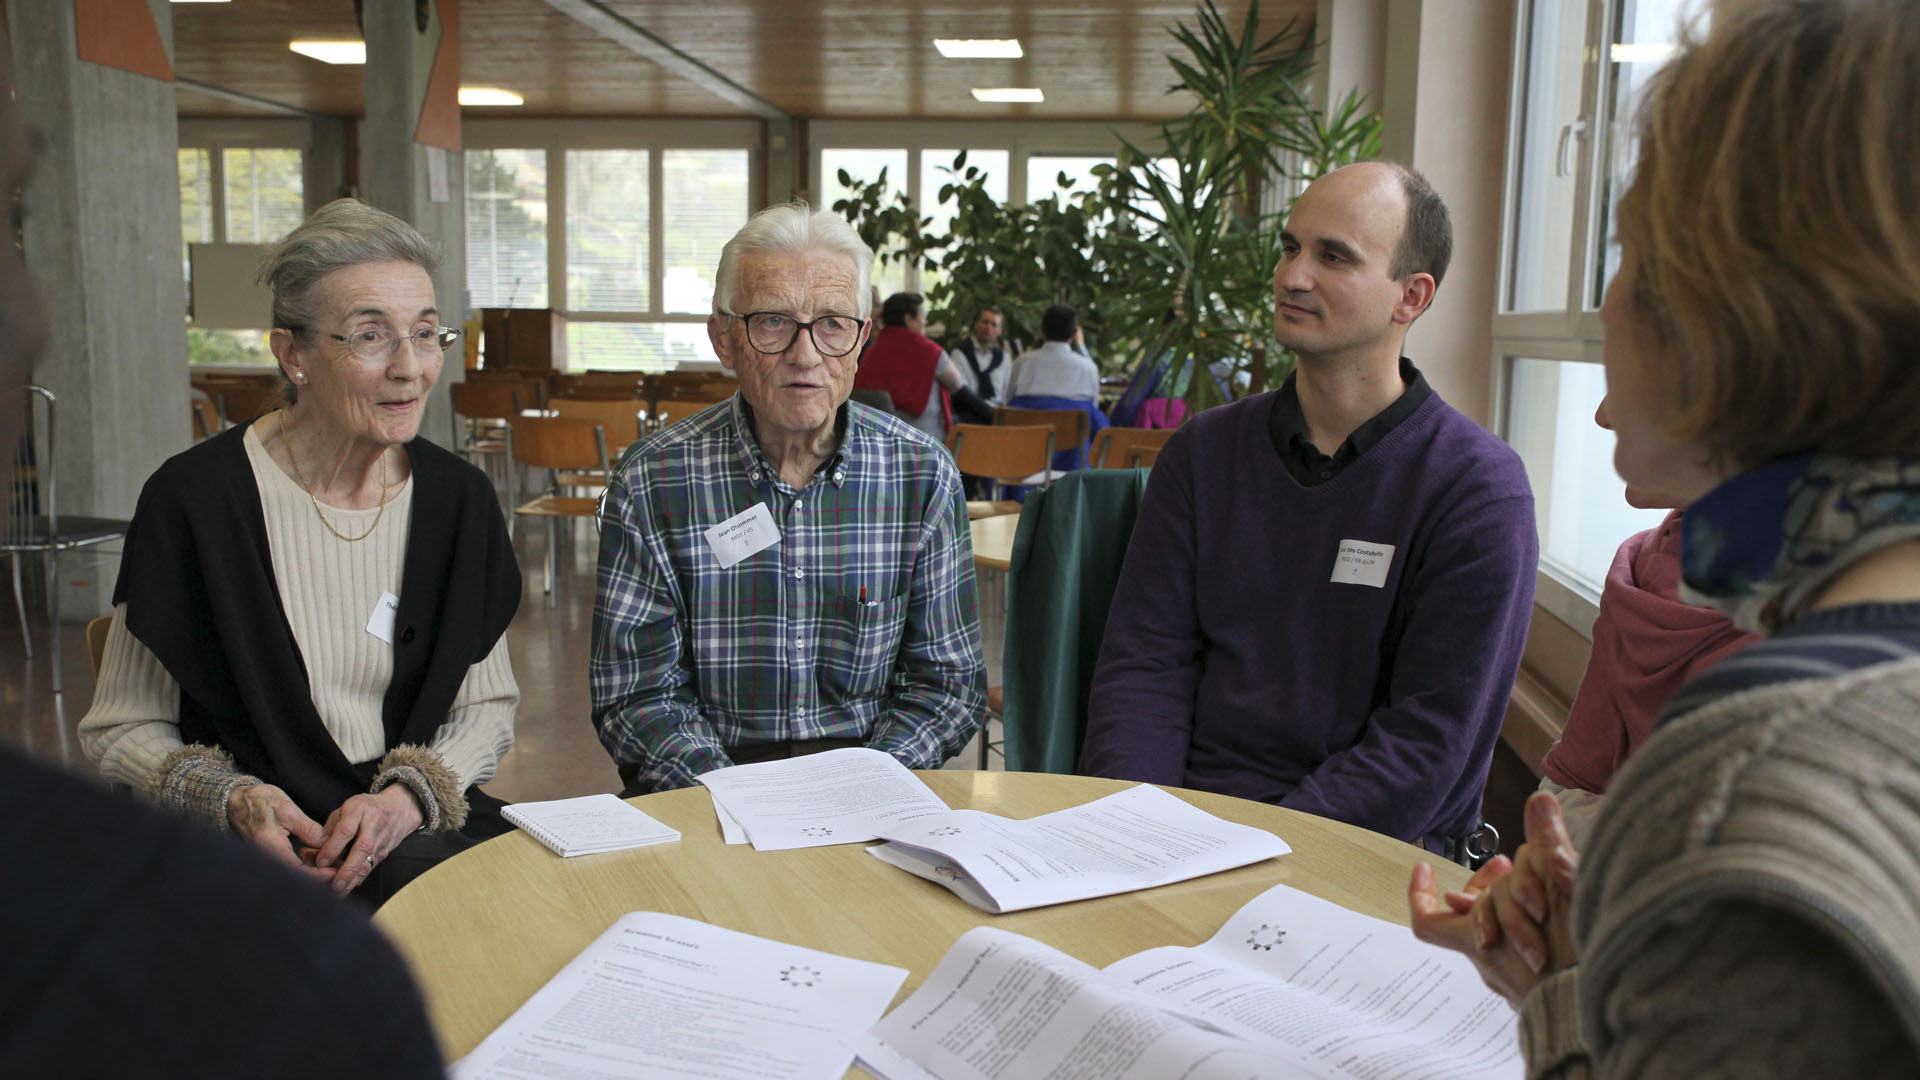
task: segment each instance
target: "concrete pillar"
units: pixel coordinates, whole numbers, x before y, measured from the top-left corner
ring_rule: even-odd
[[[14,3],[7,6],[16,93],[43,140],[36,171],[25,192],[24,251],[50,309],[53,336],[34,377],[58,396],[56,468],[60,513],[128,518],[154,465],[190,445],[176,99],[171,76],[172,30],[167,0],[145,0],[108,12],[128,32],[114,41],[144,44],[148,75],[80,57],[83,48],[74,3]],[[60,565],[62,619],[86,620],[107,612],[118,560],[67,555]]]
[[[1357,90],[1367,107],[1376,110],[1382,108],[1388,0],[1319,0],[1314,27],[1316,66],[1314,77],[1314,100],[1329,112],[1349,91]]]
[[[433,281],[442,324],[461,327],[466,317],[466,261],[464,223],[464,167],[460,143],[458,106],[449,98],[459,83],[458,0],[435,0],[427,5],[430,16],[424,29],[417,24],[417,0],[366,0],[361,9],[367,51],[365,121],[362,142],[363,199],[410,222],[439,247],[443,258]],[[446,387],[463,377],[462,350],[449,351],[443,373],[430,399],[421,430],[430,440],[452,446],[453,419]]]
[[[1513,5],[1506,3],[1460,3],[1455,0],[1387,0],[1382,84],[1383,156],[1419,169],[1449,204],[1455,246],[1451,265],[1432,307],[1409,332],[1406,350],[1449,404],[1490,427],[1495,373],[1492,357],[1492,319],[1498,292],[1509,83],[1514,37]]]

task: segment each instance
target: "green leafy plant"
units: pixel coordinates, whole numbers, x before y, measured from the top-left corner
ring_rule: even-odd
[[[1271,277],[1280,255],[1280,223],[1303,185],[1335,167],[1378,155],[1381,120],[1351,93],[1323,112],[1305,91],[1313,69],[1313,42],[1293,20],[1277,33],[1259,37],[1259,3],[1253,0],[1237,33],[1211,0],[1202,0],[1191,24],[1168,28],[1180,51],[1166,56],[1176,80],[1169,92],[1190,92],[1196,103],[1187,114],[1161,125],[1153,147],[1122,141],[1116,163],[1095,167],[1093,184],[1082,191],[1059,176],[1060,190],[1010,207],[985,194],[985,174],[958,155],[937,198],[955,208],[948,231],[935,236],[904,193],[885,199],[885,174],[870,184],[839,174],[852,196],[835,203],[874,248],[923,267],[932,322],[964,328],[982,306],[999,307],[1011,338],[1033,340],[1041,309],[1060,301],[1079,309],[1089,343],[1107,371],[1136,373],[1162,363],[1174,372],[1174,388],[1195,410],[1278,385],[1294,362],[1273,340]],[[1198,367],[1214,377],[1186,377]]]

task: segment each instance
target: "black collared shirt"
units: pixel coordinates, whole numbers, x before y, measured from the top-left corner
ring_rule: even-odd
[[[1401,356],[1399,373],[1407,388],[1395,402],[1357,427],[1331,456],[1321,452],[1309,437],[1295,383],[1296,373],[1291,373],[1274,398],[1269,421],[1269,433],[1276,452],[1292,477],[1303,486],[1314,487],[1333,479],[1416,410],[1432,393],[1429,384],[1409,359]]]

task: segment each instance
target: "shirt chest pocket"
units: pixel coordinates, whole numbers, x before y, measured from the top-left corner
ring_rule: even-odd
[[[822,591],[818,678],[823,688],[833,697],[857,698],[880,694],[887,686],[904,636],[908,596],[904,593],[879,599],[869,594],[865,600],[831,589]]]

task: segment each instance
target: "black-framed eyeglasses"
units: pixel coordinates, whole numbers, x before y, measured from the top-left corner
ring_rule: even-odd
[[[851,316],[837,315],[824,315],[810,322],[801,322],[786,314],[777,312],[755,312],[733,317],[744,321],[748,343],[757,351],[769,354],[780,354],[791,348],[803,330],[808,333],[816,350],[824,357],[841,357],[852,351],[859,341],[863,320]]]
[[[461,333],[458,328],[446,326],[426,326],[405,335],[384,328],[370,327],[356,330],[346,335],[329,333],[328,337],[346,344],[352,353],[364,359],[378,361],[387,359],[395,353],[404,338],[417,353],[424,355],[447,351],[458,339]]]

